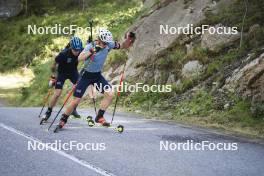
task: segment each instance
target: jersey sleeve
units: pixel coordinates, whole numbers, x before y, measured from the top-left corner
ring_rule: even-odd
[[[90,43],[86,45],[82,52],[86,52],[85,53],[91,50],[92,48],[92,44]]]
[[[57,63],[61,63],[63,60],[64,56],[63,52],[59,53],[55,58],[55,62]]]
[[[112,41],[114,42],[109,42],[108,45],[109,49],[120,49],[120,44],[116,41]]]

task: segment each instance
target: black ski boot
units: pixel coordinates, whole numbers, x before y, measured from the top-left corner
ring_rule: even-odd
[[[48,109],[45,114],[42,118],[40,122],[40,126],[41,125],[45,122],[47,122],[47,121],[51,115],[52,111],[52,108],[48,108]]]
[[[71,115],[75,118],[76,118],[80,119],[81,117],[78,113],[76,109],[77,108],[75,108],[72,113]]]
[[[62,129],[67,122],[69,116],[68,116],[64,114],[63,113],[59,123],[56,127],[54,131],[54,133],[58,132],[58,130]]]
[[[103,116],[99,117],[98,115],[95,119],[96,124],[97,123],[100,123],[101,125],[106,127],[110,127],[110,123],[107,122]]]

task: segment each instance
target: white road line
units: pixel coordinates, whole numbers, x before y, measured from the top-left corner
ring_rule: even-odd
[[[51,150],[62,156],[71,160],[76,163],[80,164],[80,165],[85,167],[101,175],[106,176],[117,176],[105,170],[95,166],[91,164],[84,160],[81,160],[72,155],[68,154],[63,151],[55,149],[56,148],[48,147]],[[22,132],[13,128],[2,123],[0,123],[0,127],[1,127],[9,131],[21,136],[25,138],[41,144],[43,144],[45,145],[42,141],[36,138]]]
[[[69,126],[66,128],[71,129],[113,129],[117,127],[109,127],[95,126],[91,127],[77,126]],[[160,131],[165,129],[162,128],[125,128],[125,131],[153,131],[158,130]]]

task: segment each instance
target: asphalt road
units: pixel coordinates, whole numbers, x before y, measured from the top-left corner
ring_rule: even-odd
[[[121,124],[125,126],[125,133],[119,134],[112,129],[102,128],[89,128],[84,120],[70,119],[65,129],[55,134],[51,131],[47,132],[48,124],[40,126],[38,115],[40,108],[10,108],[0,107],[0,175],[7,176],[19,175],[32,176],[42,175],[49,176],[67,175],[72,176],[86,175],[91,176],[103,175],[107,176],[111,175],[120,176],[229,176],[259,176],[264,175],[264,145],[249,140],[217,133],[211,130],[207,130],[180,125],[148,120],[128,114],[117,114],[115,124]],[[177,145],[186,144],[188,140],[191,144],[201,144],[204,140],[215,146],[220,143],[233,145],[230,151],[230,147],[225,150],[210,150],[206,148],[203,150],[185,150]],[[44,143],[56,143],[67,144],[71,142],[80,146],[88,146],[87,150],[80,147],[66,148],[59,150],[49,147],[43,149]],[[90,114],[94,114],[93,111],[84,110],[80,110],[81,115],[86,116]],[[33,150],[32,146],[34,142],[40,146],[37,150]],[[167,142],[171,147],[164,151],[164,144]],[[107,120],[111,118],[111,115],[106,115]],[[28,148],[31,143],[31,149]]]

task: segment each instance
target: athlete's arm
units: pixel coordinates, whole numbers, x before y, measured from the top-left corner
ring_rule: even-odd
[[[128,32],[125,37],[125,41],[120,44],[119,45],[119,49],[126,49],[130,48],[133,44],[136,38],[135,33],[131,32]]]
[[[51,71],[52,73],[49,80],[49,85],[48,83],[50,89],[51,88],[54,86],[55,86],[56,81],[58,64],[55,62],[54,62],[51,67]]]
[[[92,53],[89,51],[87,51],[83,50],[78,57],[78,61],[84,61],[89,57],[90,57]]]
[[[86,46],[79,55],[78,57],[78,61],[84,61],[88,59],[93,53],[93,48],[91,43],[87,45]]]

